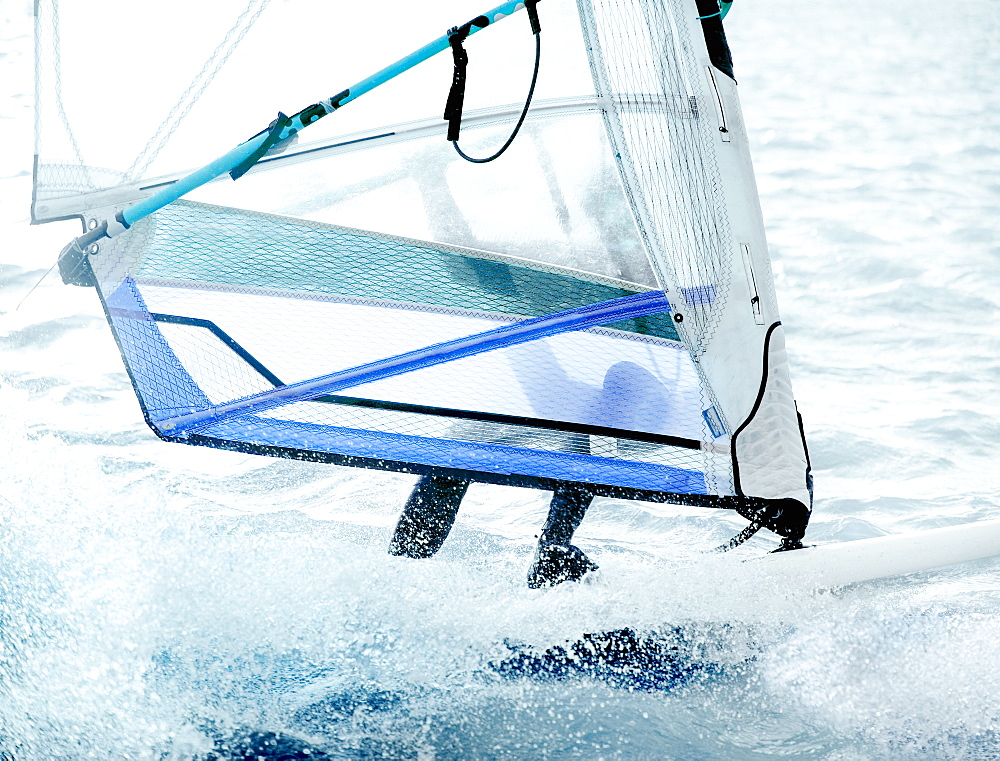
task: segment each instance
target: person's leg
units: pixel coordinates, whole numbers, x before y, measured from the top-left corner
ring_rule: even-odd
[[[573,534],[581,522],[593,499],[593,495],[584,485],[568,484],[559,487],[554,491],[548,514],[528,576],[528,585],[531,589],[554,585],[571,580],[579,580],[585,574],[598,568],[580,549],[571,544]]]
[[[540,544],[550,544],[567,545],[571,543],[573,534],[582,521],[593,499],[593,495],[584,485],[574,484],[566,484],[559,487],[553,492],[546,521],[540,539]]]
[[[422,476],[414,487],[400,516],[388,549],[389,554],[414,558],[425,558],[433,556],[440,548],[450,532],[455,520],[462,500],[470,484],[468,480],[439,476]]]

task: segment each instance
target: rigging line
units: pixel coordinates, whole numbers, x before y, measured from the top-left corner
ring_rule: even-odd
[[[39,279],[36,283],[25,295],[20,301],[15,308],[14,311],[18,311],[23,304],[28,298],[41,284],[45,279],[55,268],[58,262],[55,262]]]
[[[52,0],[53,52],[53,59],[55,99],[58,112],[80,168],[84,170],[85,181],[89,189],[96,189],[90,169],[85,162],[66,113],[62,95],[61,42],[59,16],[59,0]]]
[[[198,101],[205,90],[228,60],[270,2],[270,0],[251,0],[185,91],[125,173],[126,178],[134,179],[149,167],[179,125]],[[245,21],[256,3],[260,3],[249,19]],[[230,44],[232,37],[238,33],[238,37]]]

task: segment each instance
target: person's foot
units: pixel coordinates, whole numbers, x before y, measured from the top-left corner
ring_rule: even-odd
[[[556,585],[566,581],[578,581],[588,572],[597,570],[598,566],[589,559],[580,549],[573,545],[540,544],[537,549],[526,580],[530,589]]]

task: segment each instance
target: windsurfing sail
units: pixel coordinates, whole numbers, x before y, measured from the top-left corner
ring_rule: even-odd
[[[543,488],[567,481],[588,484],[597,494],[730,508],[792,540],[802,537],[811,507],[809,462],[790,382],[759,204],[722,19],[731,4],[708,0],[548,0],[483,8],[470,22],[468,2],[311,4],[178,1],[169,15],[117,0],[74,4],[37,0],[36,6],[36,148],[32,216],[35,223],[79,217],[85,230],[64,256],[66,278],[95,285],[149,426],[164,440],[263,454]],[[493,162],[472,164],[455,151],[455,84],[460,78],[460,147],[471,156],[490,156],[524,120],[508,150]]]

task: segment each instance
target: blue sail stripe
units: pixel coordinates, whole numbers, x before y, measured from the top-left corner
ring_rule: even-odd
[[[384,459],[428,465],[447,463],[450,468],[505,475],[514,474],[525,476],[683,494],[706,494],[705,476],[701,472],[667,465],[490,443],[431,438],[380,431],[367,431],[250,415],[219,421],[197,431],[197,437],[256,445],[284,447],[294,450],[335,454],[351,457]]]
[[[459,339],[438,344],[304,381],[286,385],[237,400],[158,422],[160,430],[175,435],[236,415],[254,414],[276,407],[307,400],[323,395],[485,352],[571,331],[579,330],[621,320],[671,310],[662,290],[624,297],[546,315]]]

